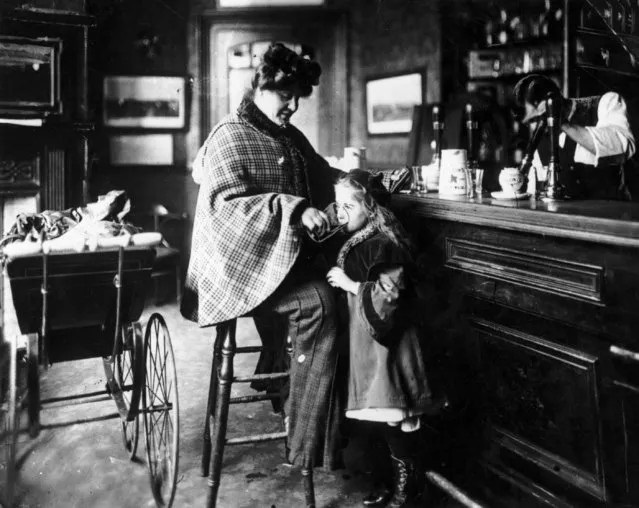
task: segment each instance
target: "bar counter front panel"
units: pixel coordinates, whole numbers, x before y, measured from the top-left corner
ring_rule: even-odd
[[[456,378],[449,387],[455,399],[471,405],[477,433],[464,426],[449,425],[450,443],[461,443],[454,429],[480,437],[475,457],[482,473],[480,484],[494,506],[618,507],[639,505],[639,257],[639,204],[585,200],[548,203],[533,200],[499,201],[491,199],[443,198],[436,194],[419,195],[394,195],[391,207],[418,244],[418,265],[426,276],[434,304],[424,311],[431,314],[434,351],[446,352],[447,367]]]

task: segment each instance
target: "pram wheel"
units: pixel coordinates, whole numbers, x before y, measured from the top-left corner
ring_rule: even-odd
[[[17,396],[16,385],[17,358],[15,341],[0,343],[0,505],[8,508],[12,506],[14,494],[13,490],[16,482],[15,473],[15,461],[17,432],[16,425],[16,400]]]
[[[143,347],[142,326],[137,322],[122,326],[121,337],[121,350],[115,357],[114,372],[115,378],[122,389],[122,394],[128,409],[128,416],[121,421],[124,445],[131,459],[135,457],[139,439],[139,424],[138,411],[143,375],[144,362],[142,353]]]
[[[103,359],[103,364],[107,381],[107,389],[114,400],[120,414],[122,429],[123,441],[130,458],[133,459],[137,450],[139,429],[138,413],[144,377],[144,364],[142,330],[140,323],[134,322],[122,326],[116,336],[113,352],[111,356]],[[106,333],[110,333],[111,328],[107,327]]]
[[[145,353],[145,381],[143,393],[143,405],[146,448],[151,487],[157,507],[170,507],[174,499],[178,470],[179,426],[179,412],[177,379],[175,361],[168,329],[162,316],[154,312],[147,323],[144,343]]]

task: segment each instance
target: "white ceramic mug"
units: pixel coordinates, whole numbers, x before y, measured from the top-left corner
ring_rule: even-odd
[[[439,193],[445,195],[466,195],[468,190],[467,165],[467,153],[465,149],[445,149],[441,151],[441,161],[439,185]]]
[[[516,194],[520,192],[524,182],[524,176],[517,167],[504,167],[499,174],[499,184],[504,192],[510,194]]]

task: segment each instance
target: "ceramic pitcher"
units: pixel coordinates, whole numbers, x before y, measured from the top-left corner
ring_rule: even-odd
[[[467,167],[467,153],[465,149],[444,149],[441,153],[441,164],[439,186],[439,193],[445,195],[467,195],[470,186]]]

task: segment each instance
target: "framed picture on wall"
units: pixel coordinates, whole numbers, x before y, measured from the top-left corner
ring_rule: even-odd
[[[112,166],[174,166],[174,158],[173,135],[170,133],[154,133],[152,134],[117,134],[109,137],[109,161]]]
[[[12,116],[25,117],[31,116],[40,117],[50,113],[62,113],[62,104],[60,94],[60,57],[62,49],[62,43],[60,39],[49,38],[33,39],[22,37],[0,35],[0,113],[7,113]]]
[[[185,128],[187,116],[186,86],[187,81],[185,76],[145,76],[120,75],[116,76],[105,76],[103,84],[103,97],[102,112],[104,126],[118,128],[179,130]]]
[[[422,104],[424,99],[423,80],[423,70],[374,77],[367,80],[365,90],[367,132],[369,136],[382,135],[396,135],[407,134],[411,132],[414,106]]]

